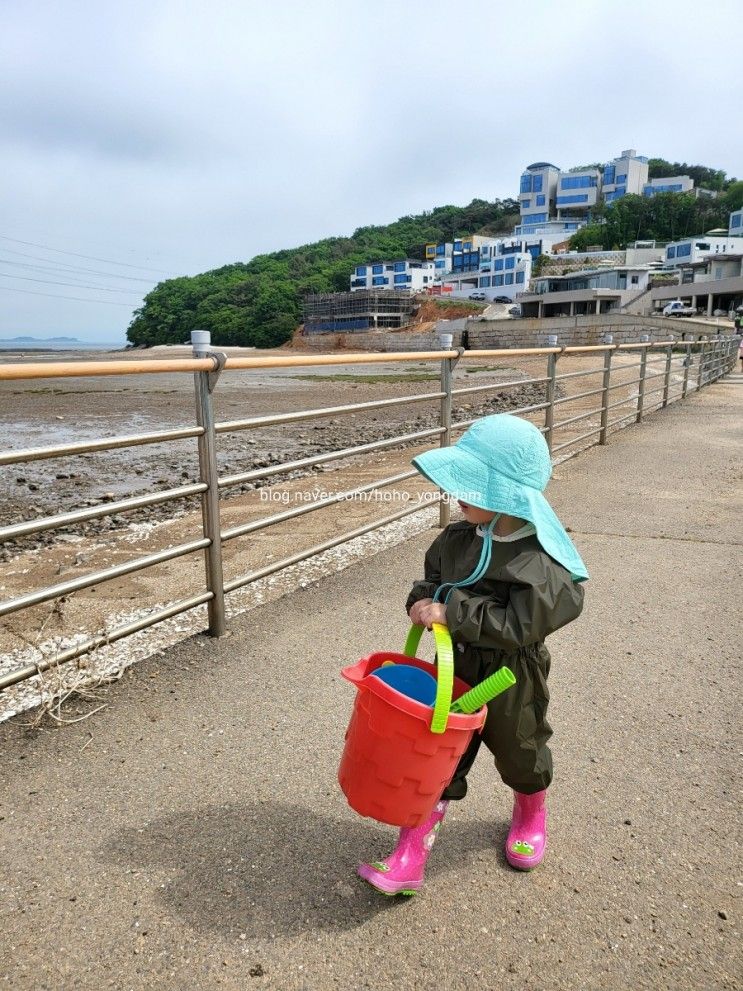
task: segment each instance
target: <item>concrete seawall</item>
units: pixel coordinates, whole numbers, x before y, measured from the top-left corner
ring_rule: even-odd
[[[561,346],[583,346],[601,344],[606,334],[612,334],[615,343],[637,343],[645,333],[655,342],[672,338],[693,340],[731,335],[731,326],[695,320],[647,317],[619,314],[606,314],[598,316],[588,316],[492,320],[467,319],[466,324],[470,348],[521,348],[547,345],[547,336],[556,334]],[[439,348],[437,332],[417,333],[402,331],[377,331],[342,334],[309,334],[301,337],[302,347],[320,350],[387,351],[391,352]],[[453,333],[454,346],[460,346],[462,338],[461,321],[439,321],[438,330]]]

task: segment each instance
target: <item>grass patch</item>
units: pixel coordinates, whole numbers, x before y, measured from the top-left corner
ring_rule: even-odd
[[[422,373],[406,373],[372,374],[365,375],[346,373],[318,375],[304,374],[291,376],[296,379],[318,381],[340,381],[367,384],[388,383],[392,384],[405,382],[428,381],[439,381],[439,375]]]
[[[463,370],[467,373],[470,374],[478,372],[491,372],[504,370],[505,371],[509,371],[513,370],[509,366],[493,365],[483,365],[485,366],[472,367],[468,367]]]

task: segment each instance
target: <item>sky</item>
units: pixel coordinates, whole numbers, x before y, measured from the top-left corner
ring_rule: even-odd
[[[737,177],[743,176],[743,139],[739,91],[724,69],[741,36],[740,0],[720,0],[710,7],[693,0],[624,0],[532,0],[528,3],[377,0],[373,3],[216,0],[3,1],[0,26],[0,337],[69,335],[88,341],[123,341],[133,311],[158,280],[202,271],[445,205],[517,196],[519,174],[529,163],[543,159],[564,167],[611,159],[630,147],[645,155],[720,168]]]

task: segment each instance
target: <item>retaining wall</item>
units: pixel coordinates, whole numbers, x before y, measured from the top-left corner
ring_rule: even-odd
[[[731,332],[728,328],[696,320],[638,316],[630,314],[604,314],[585,316],[495,320],[467,319],[466,324],[470,349],[485,348],[522,348],[547,345],[547,336],[557,334],[560,346],[583,346],[601,344],[606,334],[612,334],[614,343],[636,343],[646,333],[652,341],[676,339],[696,340],[705,337],[713,338]],[[440,342],[436,332],[418,333],[402,331],[375,331],[341,334],[312,334],[299,338],[302,348],[325,351],[348,350],[356,352],[371,351],[406,351],[439,350]],[[452,332],[454,347],[462,344],[461,321],[439,321],[438,332]]]

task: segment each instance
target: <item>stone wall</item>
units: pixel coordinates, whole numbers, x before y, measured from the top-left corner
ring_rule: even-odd
[[[519,348],[547,346],[547,336],[556,334],[560,346],[583,346],[601,344],[606,334],[612,334],[614,343],[637,343],[645,333],[654,341],[677,339],[697,340],[704,336],[714,338],[720,330],[724,334],[727,330],[701,321],[638,316],[629,314],[605,314],[587,316],[493,320],[469,319],[466,323],[470,349]],[[315,334],[303,336],[299,340],[303,349],[326,351],[346,350],[356,352],[384,351],[388,352],[440,350],[438,333],[413,333],[402,331],[375,331],[341,334]],[[447,321],[439,321],[438,332],[452,332],[454,347],[462,345],[461,321],[451,321],[454,326],[447,330]]]

